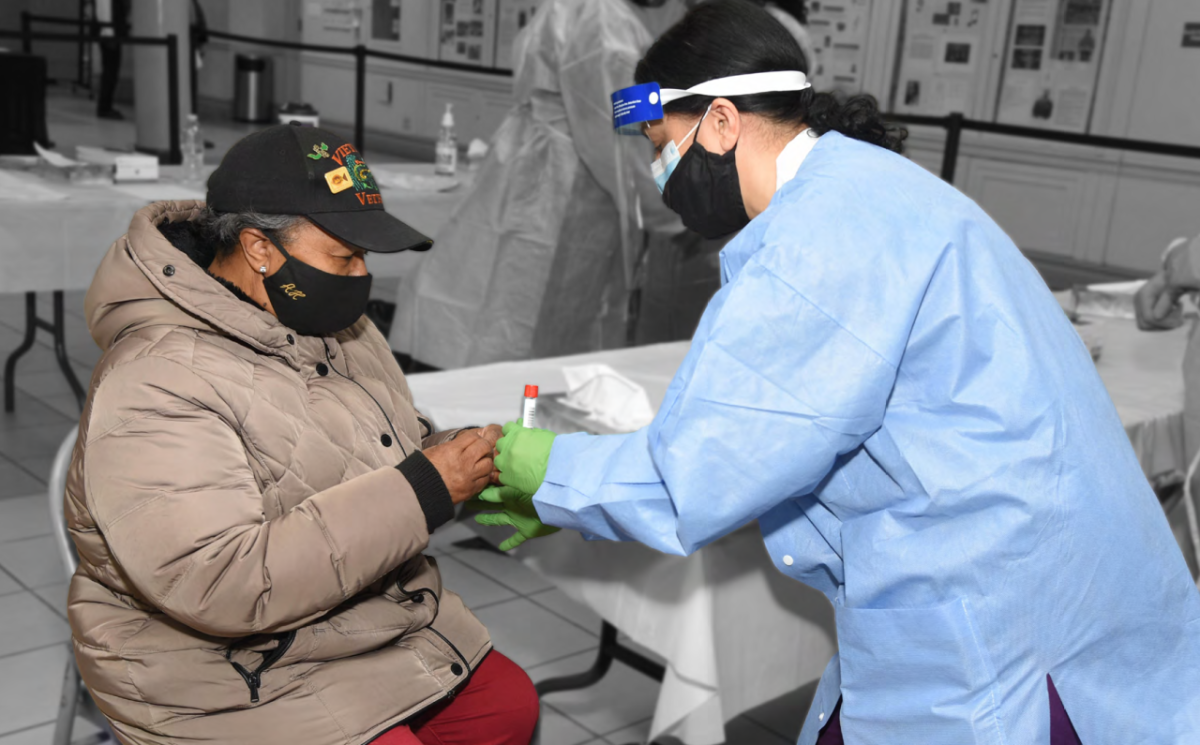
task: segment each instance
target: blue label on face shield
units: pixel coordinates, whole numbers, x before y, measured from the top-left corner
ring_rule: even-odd
[[[614,129],[632,128],[636,134],[641,132],[639,125],[645,122],[661,120],[663,116],[660,89],[658,83],[648,83],[619,90],[612,95]]]

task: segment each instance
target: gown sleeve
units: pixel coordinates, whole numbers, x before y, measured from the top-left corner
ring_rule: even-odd
[[[646,429],[619,436],[566,435],[556,439],[544,484],[535,497],[535,506],[544,522],[610,540],[634,540],[668,553],[687,554],[759,517],[786,500],[809,494],[827,477],[838,456],[859,447],[881,424],[896,375],[896,366],[768,266],[751,259],[735,281],[713,297],[655,421]]]

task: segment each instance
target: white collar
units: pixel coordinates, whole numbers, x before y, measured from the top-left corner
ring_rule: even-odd
[[[820,137],[811,129],[805,129],[790,142],[785,147],[778,157],[776,163],[777,178],[776,183],[776,192],[795,177],[803,162],[814,147]]]

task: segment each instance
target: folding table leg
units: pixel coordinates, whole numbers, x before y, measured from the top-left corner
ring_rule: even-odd
[[[52,332],[56,357],[60,367],[76,399],[81,413],[83,409],[86,395],[70,364],[66,350],[64,300],[64,292],[59,290],[53,292],[53,321]]]
[[[598,654],[592,668],[582,673],[545,680],[535,685],[539,699],[549,693],[586,688],[596,684],[606,675],[615,659],[660,682],[665,678],[665,668],[661,665],[633,650],[620,644],[617,627],[604,620],[601,629],[601,640]],[[540,742],[540,719],[532,743],[536,744]]]
[[[17,361],[33,347],[37,328],[36,293],[32,292],[25,293],[26,305],[25,332],[21,345],[8,356],[5,367],[5,378],[4,382],[5,392],[5,412],[10,413],[15,410],[15,375]]]

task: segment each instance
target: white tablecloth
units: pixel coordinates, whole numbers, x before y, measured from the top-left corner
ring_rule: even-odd
[[[28,172],[0,171],[1,187],[12,187],[14,179],[28,186],[23,193],[12,188],[0,188],[0,293],[87,289],[104,254],[113,241],[126,232],[133,214],[146,204],[162,199],[204,199],[204,188],[178,183],[179,167],[163,167],[161,182],[102,186],[75,186],[67,183],[49,182]],[[453,191],[427,193],[387,188],[381,189],[386,210],[433,238],[454,212],[473,178],[473,174],[459,174],[464,184]],[[369,256],[368,267],[379,278],[404,276],[420,259],[420,253]],[[433,174],[432,164],[383,164],[379,168],[414,173]]]
[[[524,544],[516,554],[575,600],[587,605],[634,640],[666,658],[668,671],[657,702],[651,737],[671,734],[692,745],[714,745],[725,741],[723,722],[818,678],[836,646],[832,607],[821,594],[778,573],[771,564],[755,527],[749,526],[685,558],[663,555],[639,545],[584,541],[578,534],[565,532]],[[442,428],[507,421],[517,417],[524,384],[538,384],[543,394],[566,391],[563,365],[604,362],[645,387],[656,408],[688,348],[687,341],[544,360],[525,361],[409,376],[416,405]],[[1105,346],[1097,366],[1148,475],[1183,466],[1181,413],[1183,405],[1181,363],[1187,338],[1183,331],[1151,334],[1137,331],[1132,321],[1091,319]]]
[[[1103,347],[1096,368],[1114,403],[1145,473],[1149,477],[1185,470],[1187,465],[1183,436],[1184,379],[1181,371],[1191,323],[1171,331],[1143,332],[1131,320],[1084,317],[1090,333],[1097,335]]]

